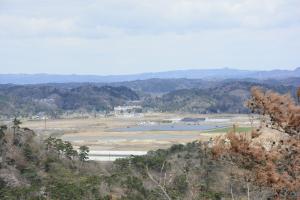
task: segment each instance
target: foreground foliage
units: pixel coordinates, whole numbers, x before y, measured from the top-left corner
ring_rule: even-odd
[[[218,137],[216,144],[213,148],[213,153],[215,157],[226,156],[234,164],[247,169],[251,169],[245,177],[248,181],[253,183],[261,187],[271,187],[275,194],[273,198],[280,199],[290,199],[299,197],[300,185],[300,111],[300,107],[293,101],[289,95],[280,95],[271,91],[265,92],[258,88],[252,88],[252,97],[248,104],[251,110],[264,116],[262,120],[263,124],[274,129],[278,130],[281,135],[281,139],[276,141],[272,141],[272,145],[267,149],[265,144],[256,142],[261,133],[259,131],[253,131],[249,138],[244,134],[238,134],[233,131],[229,132],[225,137]]]
[[[292,121],[297,118],[298,106],[286,96],[282,97],[277,94],[265,93],[255,89],[252,98],[249,103],[252,110],[263,115],[261,127],[250,132],[238,133],[236,126],[225,136],[204,143],[195,142],[184,145],[180,144],[172,146],[168,149],[148,152],[146,156],[133,156],[129,158],[117,160],[113,163],[98,163],[88,160],[89,149],[84,146],[77,151],[69,142],[50,137],[41,143],[33,131],[20,127],[21,123],[14,123],[12,127],[0,126],[0,199],[16,200],[49,199],[57,200],[78,199],[92,199],[107,200],[111,199],[132,200],[146,199],[151,200],[164,199],[168,200],[173,199],[198,200],[215,199],[299,199],[300,162],[299,139],[298,125]],[[266,132],[262,132],[264,126],[268,126],[267,132],[276,129],[280,136],[276,141],[271,139],[268,145],[258,139]]]

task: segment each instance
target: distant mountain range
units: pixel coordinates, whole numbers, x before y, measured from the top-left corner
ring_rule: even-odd
[[[294,70],[282,70],[260,71],[243,70],[227,68],[205,70],[207,69],[182,70],[161,72],[149,73],[136,74],[126,75],[110,75],[106,76],[96,75],[65,75],[43,74],[0,74],[0,84],[30,84],[53,83],[82,83],[86,82],[95,83],[109,83],[127,81],[141,80],[154,79],[176,79],[180,78],[193,79],[212,80],[237,79],[255,79],[262,80],[273,79],[277,80],[286,79],[292,77],[300,77],[300,66]]]

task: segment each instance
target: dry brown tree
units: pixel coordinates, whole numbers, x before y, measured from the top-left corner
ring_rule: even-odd
[[[253,87],[251,90],[252,95],[250,99],[247,104],[249,108],[253,113],[257,113],[267,117],[270,121],[269,125],[276,129],[284,132],[290,135],[298,135],[299,137],[300,131],[300,106],[296,104],[292,97],[289,94],[283,95],[270,91],[265,92],[261,89],[257,87]]]
[[[297,94],[297,98],[299,104],[300,102],[300,87],[298,87]]]
[[[282,95],[269,91],[265,92],[258,88],[252,88],[252,96],[248,103],[249,108],[254,112],[266,116],[269,120],[269,127],[282,131],[282,135],[288,135],[280,140],[280,142],[274,144],[272,148],[268,150],[261,144],[258,144],[252,141],[255,137],[259,137],[259,134],[252,134],[252,137],[245,137],[245,134],[240,134],[233,131],[229,132],[225,137],[220,137],[216,140],[216,144],[212,148],[212,152],[216,159],[222,155],[230,158],[233,163],[242,168],[249,170],[251,177],[250,179],[253,184],[258,186],[272,188],[274,192],[274,199],[296,199],[299,194],[300,188],[300,142],[299,138],[300,122],[300,106],[297,106],[293,100],[289,95]]]

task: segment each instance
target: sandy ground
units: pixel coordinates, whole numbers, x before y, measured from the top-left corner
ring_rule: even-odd
[[[127,131],[118,132],[113,130],[117,128],[124,128],[138,125],[139,123],[148,122],[160,123],[165,120],[174,120],[186,117],[196,118],[203,117],[213,119],[229,119],[225,122],[213,122],[215,121],[205,122],[205,125],[217,124],[220,125],[232,126],[233,124],[237,124],[241,126],[250,126],[248,115],[206,115],[186,114],[154,113],[148,113],[143,116],[135,117],[108,117],[80,119],[59,119],[43,121],[44,120],[30,121],[24,121],[22,126],[30,128],[36,131],[41,136],[45,138],[51,135],[57,137],[61,137],[62,139],[71,141],[75,146],[88,145],[93,150],[109,150],[144,151],[153,150],[161,148],[169,148],[172,144],[185,143],[197,140],[207,140],[210,138],[223,133],[213,132],[215,133],[208,133],[204,131],[148,131],[126,132]]]

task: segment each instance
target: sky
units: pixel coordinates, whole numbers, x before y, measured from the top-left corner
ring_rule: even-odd
[[[64,74],[95,74],[99,75],[124,74],[191,69],[207,69],[228,67],[232,68],[256,70],[287,69],[293,69],[300,66],[300,0],[295,0],[0,0],[0,73],[41,73]]]

